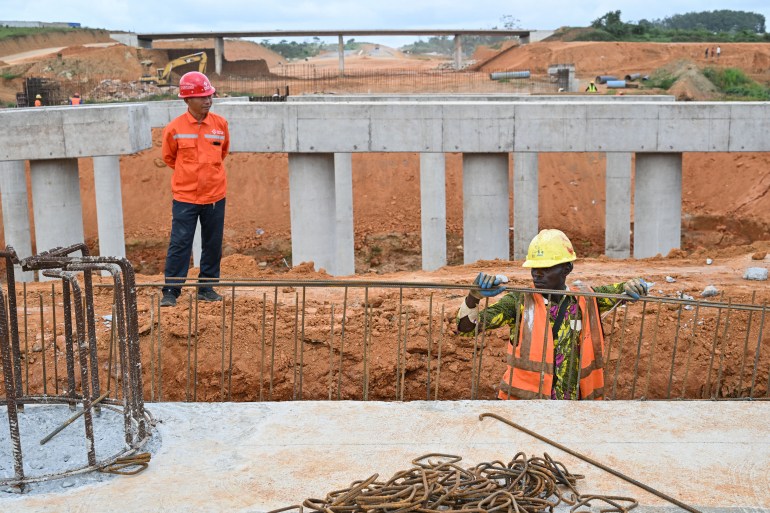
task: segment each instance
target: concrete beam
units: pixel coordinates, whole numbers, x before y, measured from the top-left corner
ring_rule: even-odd
[[[216,75],[221,75],[222,73],[224,57],[224,38],[220,37],[215,37],[214,40],[215,71]]]
[[[446,236],[446,206],[445,155],[436,153],[421,153],[420,158],[421,234],[422,269],[426,271],[432,271],[447,265]]]
[[[463,154],[463,237],[464,263],[469,264],[478,260],[509,259],[509,201],[508,154]]]
[[[99,255],[104,256],[126,257],[121,187],[120,161],[118,156],[93,157],[94,182],[96,202],[99,245]],[[108,276],[109,272],[103,270],[102,275]]]
[[[670,95],[602,96],[576,95],[537,95],[510,93],[475,93],[447,94],[436,93],[432,94],[350,94],[346,95],[316,94],[309,94],[287,97],[287,102],[292,103],[324,102],[333,103],[364,102],[454,102],[553,102],[585,102],[589,103],[598,102],[634,102],[638,103],[661,102],[674,102],[676,98]]]
[[[217,107],[217,112],[229,120],[233,142],[232,151],[307,153],[362,152],[496,153],[503,152],[625,152],[648,153],[770,151],[770,139],[764,136],[770,129],[770,103],[699,103],[587,102],[443,102],[366,102],[338,104],[320,103],[263,103],[233,104],[226,102]]]
[[[463,61],[462,54],[462,39],[460,34],[454,34],[454,66],[456,70],[461,70]]]
[[[519,260],[526,258],[529,244],[539,231],[539,200],[538,196],[539,190],[539,157],[537,153],[515,153],[513,165],[514,169],[513,199],[514,217],[514,259]]]
[[[20,259],[32,256],[31,236],[25,161],[0,161],[0,192],[1,196],[5,244],[13,247]],[[25,282],[34,281],[34,272],[22,272],[20,266],[14,264],[15,277],[16,281]]]
[[[84,242],[84,236],[78,167],[77,159],[54,159],[52,160],[35,160],[30,162],[33,209],[35,225],[35,244],[37,253],[57,247],[63,247]],[[41,273],[41,280],[50,278],[43,278]]]
[[[149,122],[150,128],[163,128],[167,125],[174,119],[187,111],[187,106],[184,100],[178,100],[156,101],[146,103],[149,115]],[[216,105],[225,102],[231,103],[234,102],[248,102],[249,98],[245,96],[242,97],[214,98],[214,105],[213,112],[217,111]]]
[[[335,257],[335,266],[329,271],[336,276],[355,275],[354,219],[353,214],[353,190],[352,167],[352,153],[336,153],[334,157],[335,216],[336,226]]]
[[[636,159],[634,205],[634,258],[646,258],[661,254],[665,256],[672,250],[680,247],[681,237],[682,160],[681,154],[637,154]]]
[[[288,158],[289,171],[291,235],[292,239],[292,264],[296,266],[303,262],[313,262],[316,270],[323,268],[333,275],[335,267],[334,261],[336,254],[336,221],[334,156],[330,154],[290,154]]]
[[[624,259],[630,257],[631,207],[631,189],[632,153],[607,153],[606,158],[605,195],[605,255],[611,258]]]
[[[5,128],[0,134],[0,160],[37,160],[132,154],[151,147],[152,141],[147,107],[141,103],[121,105],[86,105],[74,109],[70,107],[54,107],[7,109],[0,110],[0,124]]]

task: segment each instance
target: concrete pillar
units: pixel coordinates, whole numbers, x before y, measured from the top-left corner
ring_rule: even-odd
[[[220,37],[215,37],[214,42],[215,72],[219,75],[222,75],[224,56],[224,38]]]
[[[152,44],[152,40],[148,39],[145,39],[137,38],[137,41],[139,48],[149,49],[153,48]]]
[[[96,200],[97,218],[99,245],[99,255],[104,256],[126,257],[124,227],[122,203],[120,165],[118,156],[102,156],[93,158],[94,178],[94,184]],[[104,275],[110,275],[105,270]]]
[[[339,75],[340,77],[344,76],[344,46],[343,35],[339,33],[338,38],[338,51],[339,65],[338,63]]]
[[[652,257],[658,254],[667,255],[672,249],[680,248],[681,234],[682,163],[682,153],[663,154],[659,153],[637,153],[636,158],[634,204],[634,258]]]
[[[630,257],[631,209],[631,187],[632,153],[607,153],[606,158],[605,197],[605,255],[611,258],[623,259]]]
[[[27,185],[25,167],[25,161],[0,161],[0,189],[4,230],[5,244],[13,247],[21,259],[32,255]],[[20,266],[15,265],[15,277],[17,281],[26,282],[34,281],[34,272],[21,272]]]
[[[202,251],[202,243],[201,228],[200,219],[198,219],[196,225],[196,229],[194,234],[192,251],[193,255],[193,263],[194,267],[200,267],[200,263]]]
[[[509,259],[509,205],[508,154],[463,154],[463,203],[464,263],[468,264],[481,259]]]
[[[336,238],[335,265],[329,272],[336,276],[355,275],[354,229],[353,210],[352,153],[335,153],[334,160],[335,210]]]
[[[335,268],[334,261],[336,254],[336,221],[334,156],[330,153],[290,153],[288,157],[290,197],[290,212],[292,243],[292,265],[296,266],[303,262],[313,261],[315,269],[325,268],[329,272]]]
[[[518,260],[526,258],[528,247],[532,239],[539,232],[538,221],[538,210],[539,206],[538,197],[538,167],[539,157],[537,153],[526,153],[516,152],[514,156],[513,210],[514,214],[514,259]]]
[[[526,36],[519,36],[519,41],[521,45],[523,45],[530,44],[531,38],[530,34]]]
[[[462,55],[462,43],[460,34],[456,34],[454,37],[454,65],[457,70],[461,69],[463,60]]]
[[[77,159],[34,160],[30,162],[36,249],[37,253],[57,247],[63,247],[84,242],[84,235]],[[41,273],[41,281],[50,278],[43,278]]]
[[[422,270],[431,271],[447,265],[446,238],[446,196],[445,173],[445,155],[441,153],[421,153],[420,158],[421,227],[422,253]]]

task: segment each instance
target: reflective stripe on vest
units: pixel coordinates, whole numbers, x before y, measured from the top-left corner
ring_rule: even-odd
[[[173,139],[175,140],[182,139],[196,139],[198,138],[198,134],[182,134],[178,133],[173,135]]]
[[[499,387],[498,394],[499,399],[550,399],[554,372],[554,343],[546,306],[541,294],[525,294],[519,333],[519,342],[515,350],[509,341],[507,348],[507,368]],[[604,393],[603,336],[598,307],[595,298],[587,298],[580,296],[578,302],[582,318],[589,321],[582,323],[579,348],[580,352],[580,377],[578,387],[580,399],[601,399]]]

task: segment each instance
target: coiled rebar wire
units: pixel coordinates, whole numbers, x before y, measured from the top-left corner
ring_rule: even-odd
[[[512,513],[539,513],[549,511],[561,503],[573,506],[572,512],[594,500],[602,501],[613,507],[602,511],[625,513],[639,505],[634,498],[594,495],[580,495],[575,488],[576,482],[585,476],[570,473],[563,464],[552,459],[547,453],[542,457],[527,458],[523,452],[518,452],[508,464],[499,461],[485,462],[466,469],[459,466],[460,456],[434,453],[425,455],[412,461],[413,468],[397,472],[388,481],[378,481],[379,474],[375,474],[365,480],[353,482],[350,487],[328,493],[325,499],[307,498],[303,504],[274,510],[268,513],[277,513],[294,509],[302,512],[303,508],[326,513],[365,513],[377,512],[404,513],[415,511],[424,513],[461,511],[467,513],[507,512]]]

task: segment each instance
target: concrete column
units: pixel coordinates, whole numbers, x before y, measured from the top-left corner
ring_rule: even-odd
[[[118,156],[102,156],[100,157],[93,157],[94,183],[96,202],[99,245],[99,255],[104,256],[126,257],[124,227],[122,203],[120,165]],[[104,275],[110,275],[105,270]]]
[[[290,211],[292,242],[292,264],[296,266],[303,262],[313,261],[315,269],[325,268],[329,272],[335,268],[334,261],[336,254],[336,221],[334,156],[330,153],[290,153],[288,157],[290,197]]]
[[[682,153],[663,154],[659,153],[637,153],[636,158],[634,204],[634,258],[652,257],[658,254],[667,255],[672,249],[680,248],[681,232],[682,163]]]
[[[519,39],[520,44],[523,45],[530,44],[531,38],[530,34],[526,36],[520,36]]]
[[[215,72],[219,75],[222,75],[224,56],[224,38],[220,37],[215,37],[214,42]]]
[[[63,247],[84,242],[84,235],[77,159],[34,160],[30,162],[36,249],[38,253],[57,247]],[[43,278],[41,273],[41,281],[50,278]]]
[[[338,53],[339,63],[338,67],[339,71],[339,76],[344,76],[344,46],[343,35],[339,33],[338,40]]]
[[[28,203],[28,197],[25,167],[25,161],[0,161],[0,189],[4,230],[5,244],[13,247],[21,259],[32,255],[31,244],[31,236]],[[34,281],[34,272],[22,272],[20,266],[14,266],[16,280],[22,282]]]
[[[457,33],[454,37],[454,65],[457,70],[461,69],[463,60],[462,55],[462,48],[461,35]]]
[[[202,251],[202,243],[201,228],[200,219],[198,219],[196,225],[196,229],[194,234],[192,250],[193,258],[193,263],[194,267],[200,267],[200,263]]]
[[[513,210],[514,214],[514,259],[518,260],[526,258],[528,247],[532,239],[539,232],[538,221],[538,210],[539,206],[538,197],[539,188],[538,183],[538,167],[539,157],[537,153],[526,153],[516,152],[514,156]]]
[[[509,259],[509,205],[508,154],[463,154],[463,205],[464,263],[468,264],[481,259]]]
[[[420,158],[421,227],[422,251],[422,270],[431,271],[447,265],[446,238],[446,196],[445,173],[445,155],[441,153],[421,153]]]
[[[354,231],[353,208],[352,159],[352,153],[335,153],[334,158],[334,171],[336,227],[336,250],[335,267],[328,272],[336,276],[355,275]]]
[[[632,153],[606,153],[605,198],[605,255],[611,258],[623,259],[630,257],[631,208],[631,187]]]

